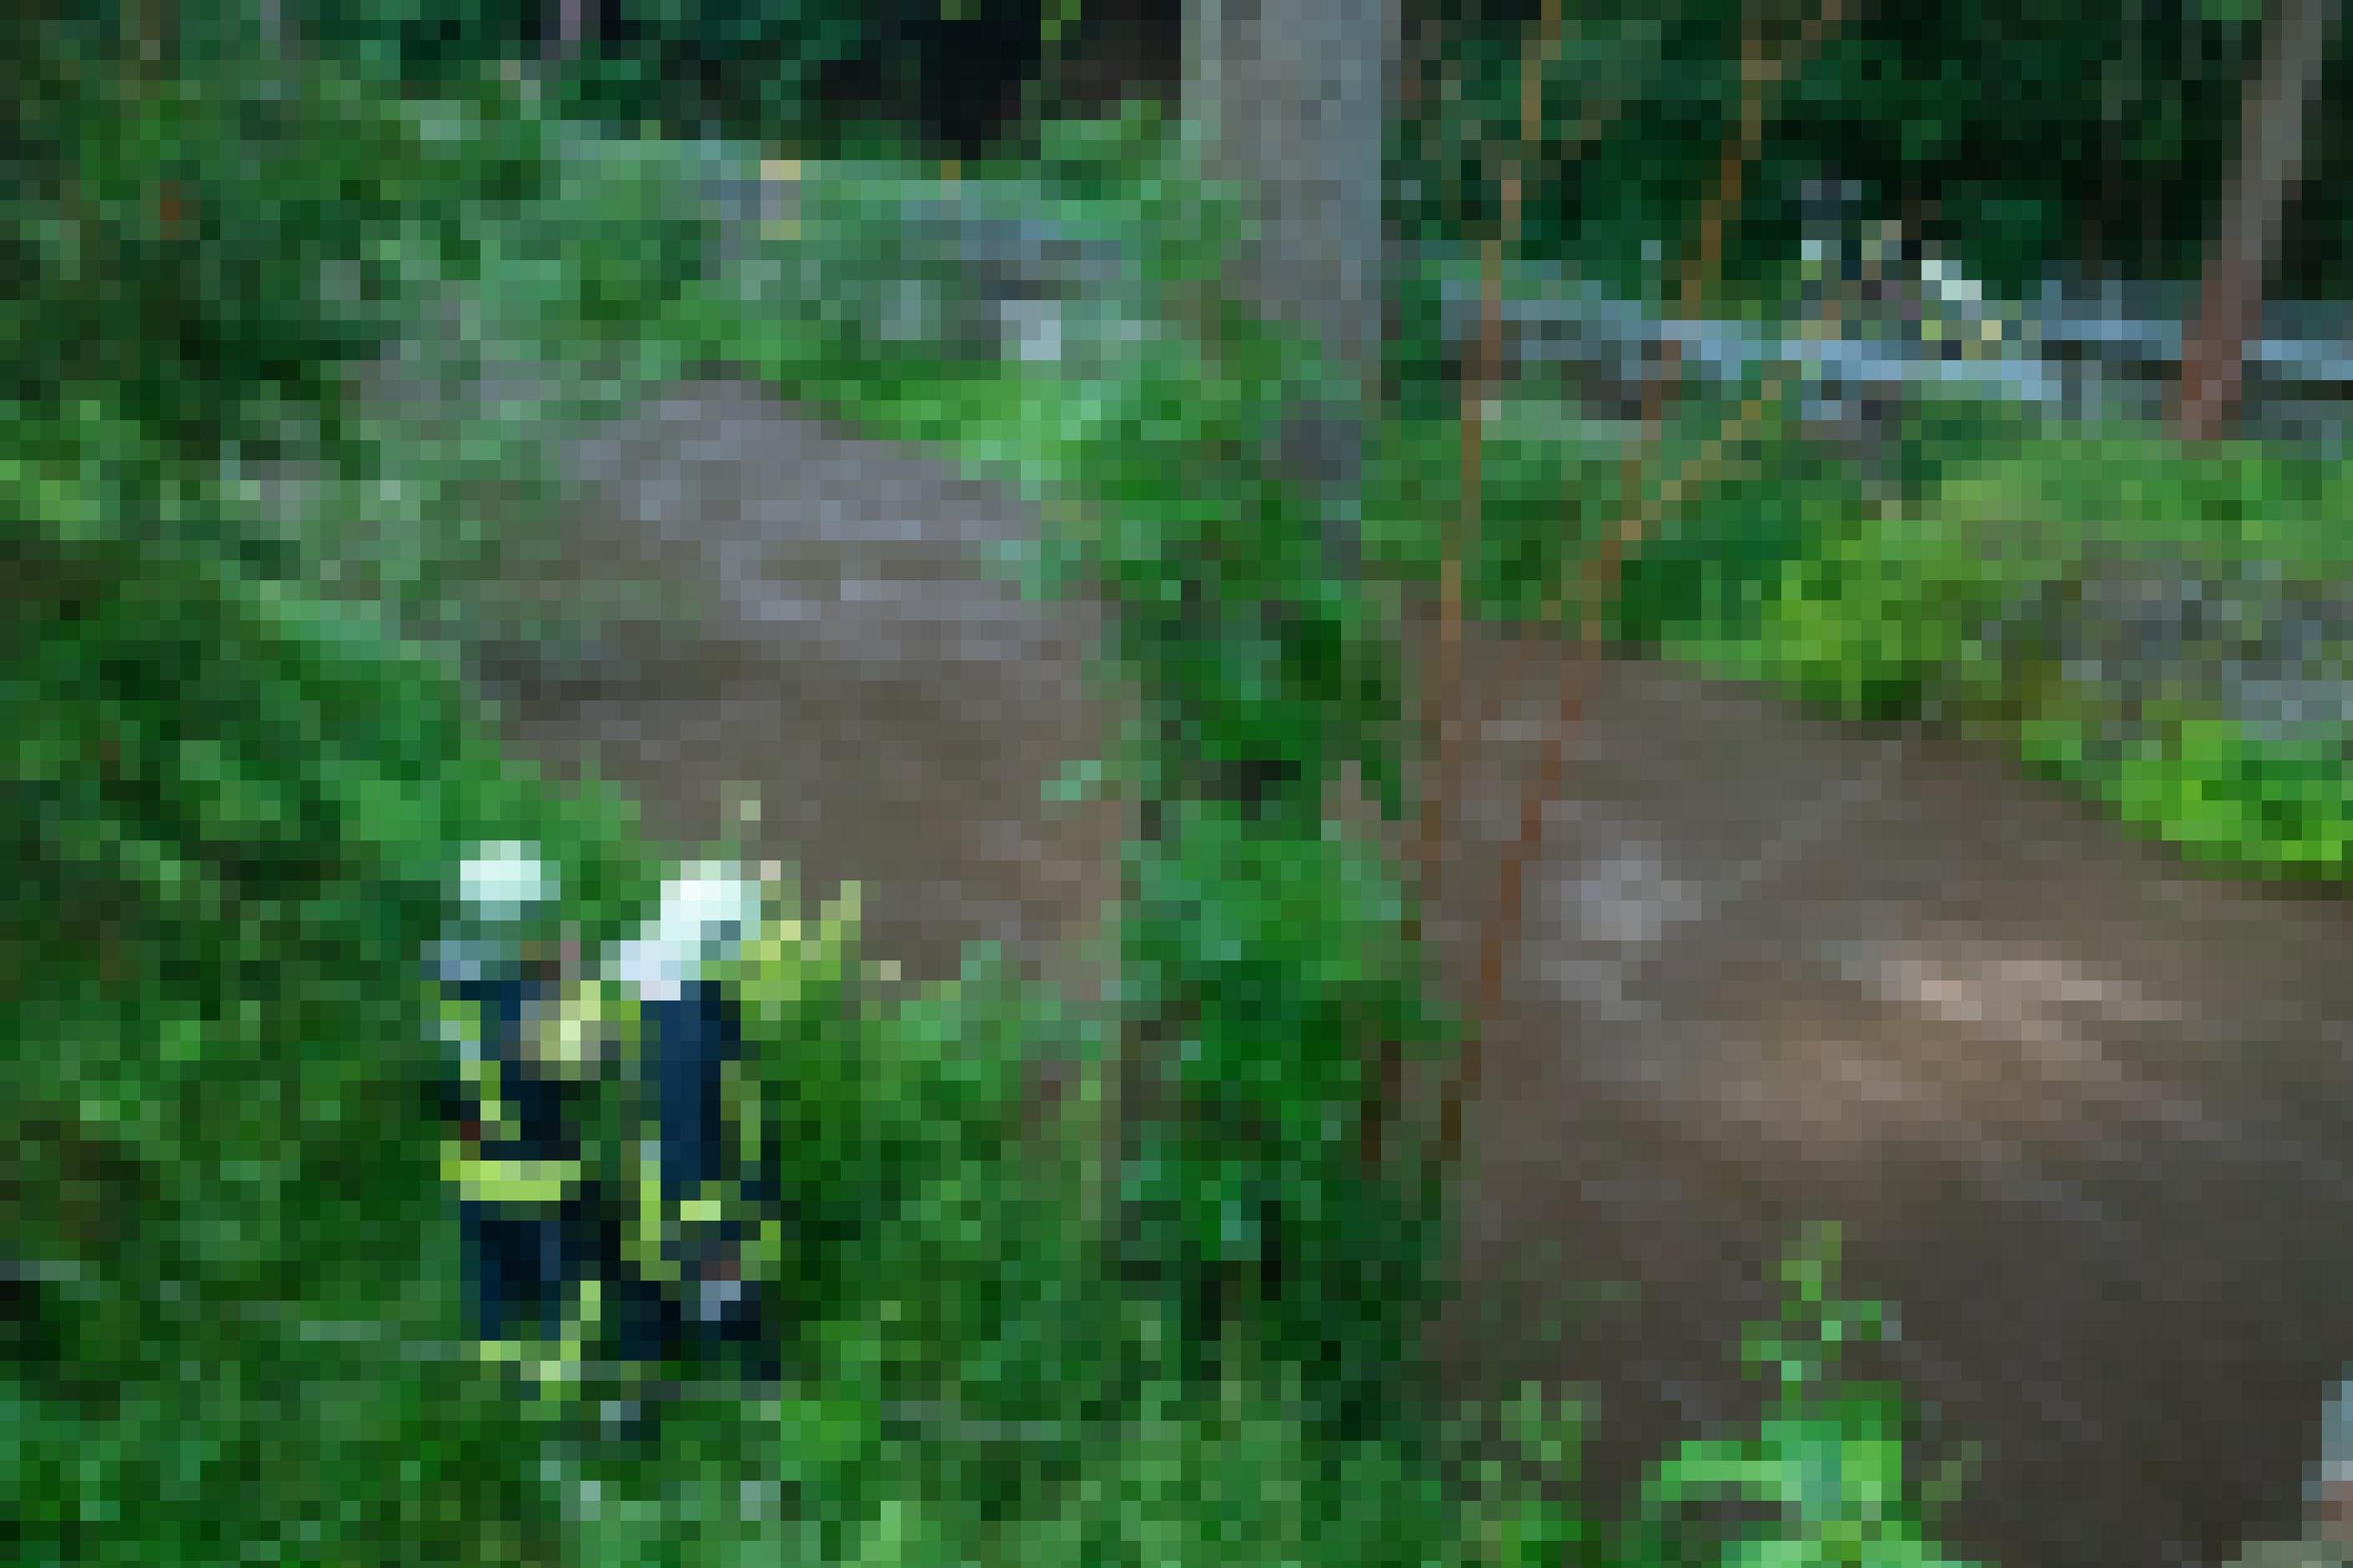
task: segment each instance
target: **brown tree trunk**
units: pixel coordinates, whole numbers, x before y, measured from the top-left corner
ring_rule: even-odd
[[[2327,42],[2339,7],[2337,0],[2277,0],[2265,25],[2266,48],[2262,67],[2248,85],[2242,110],[2240,154],[2224,190],[2221,211],[2210,250],[2197,317],[2187,331],[2173,413],[2174,430],[2184,440],[2211,440],[2230,429],[2241,396],[2245,341],[2259,322],[2266,284],[2275,261],[2281,222],[2300,174],[2311,110],[2320,84]]]
[[[1681,344],[1671,337],[1660,344],[1660,363],[1645,384],[1642,438],[1629,449],[1623,468],[1627,510],[1617,528],[1583,563],[1577,657],[1565,668],[1558,713],[1535,772],[1522,793],[1519,834],[1501,868],[1500,886],[1492,914],[1480,929],[1477,991],[1470,1007],[1455,1070],[1441,1089],[1435,1163],[1440,1172],[1456,1168],[1461,1154],[1465,1115],[1481,1084],[1483,1026],[1501,1004],[1507,960],[1520,930],[1526,868],[1540,842],[1545,810],[1561,787],[1568,739],[1581,718],[1583,698],[1577,678],[1604,647],[1603,619],[1615,597],[1623,563],[1655,525],[1653,513],[1698,479],[1725,447],[1736,447],[1771,394],[1745,401],[1740,411],[1701,452],[1654,490],[1647,480],[1671,403],[1680,387]],[[1740,202],[1747,168],[1759,151],[1773,93],[1846,18],[1851,0],[1824,0],[1784,52],[1770,52],[1761,17],[1751,16],[1744,28],[1741,101],[1723,145],[1715,186],[1701,209],[1698,236],[1682,274],[1677,297],[1679,315],[1694,320],[1716,282],[1727,226]],[[1565,584],[1551,596],[1546,617],[1556,625],[1567,607]],[[1577,142],[1592,132],[1581,125]]]

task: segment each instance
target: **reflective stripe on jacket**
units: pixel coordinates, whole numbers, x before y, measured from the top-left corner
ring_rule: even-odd
[[[590,1116],[592,1091],[604,1062],[635,1040],[635,1009],[622,1005],[615,989],[594,981],[573,985],[553,999],[528,979],[460,981],[441,1008],[443,1037],[453,1052],[450,1115],[457,1127],[442,1146],[442,1174],[464,1202],[535,1210],[561,1204],[581,1191],[587,1173],[582,1153],[584,1121],[607,1120]],[[591,1135],[609,1138],[613,1129],[598,1125]]]
[[[584,1173],[580,1160],[498,1159],[477,1154],[464,1140],[454,1138],[444,1141],[442,1175],[457,1191],[463,1201],[501,1205],[538,1207],[557,1205],[581,1190]]]

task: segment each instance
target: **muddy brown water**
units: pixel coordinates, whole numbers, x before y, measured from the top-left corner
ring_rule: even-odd
[[[1595,669],[1563,799],[1554,805],[1473,1118],[1454,1300],[1432,1336],[1452,1384],[1477,1393],[1531,1375],[1585,1387],[1597,1407],[1589,1478],[1608,1496],[1672,1440],[1755,1413],[1758,1393],[1736,1368],[1737,1329],[1772,1306],[1772,1264],[1808,1217],[1843,1222],[1848,1287],[1896,1306],[1902,1337],[1858,1369],[1896,1376],[1927,1410],[1932,1440],[1981,1442],[1985,1458],[1947,1530],[1957,1550],[2017,1568],[2140,1568],[2215,1561],[2247,1532],[2291,1524],[2323,1386],[2353,1350],[2353,1290],[2335,1248],[2353,1226],[2353,923],[2332,897],[2281,894],[2188,866],[1985,752],[1935,737],[1821,721],[1739,687],[1643,662]],[[610,627],[603,656],[565,677],[513,667],[501,694],[510,737],[563,775],[588,763],[637,792],[655,829],[681,841],[717,832],[733,786],[759,791],[758,849],[795,862],[811,893],[852,878],[864,885],[871,949],[920,976],[950,973],[964,942],[994,939],[1071,983],[1091,973],[1071,956],[1115,889],[1116,814],[1042,805],[1039,789],[1065,759],[1099,752],[1107,705],[1086,681],[1095,623],[1087,610],[1030,605],[981,574],[978,547],[1036,526],[1029,508],[935,458],[790,412],[745,384],[678,385],[571,454],[585,488],[554,592],[585,579],[661,581],[676,594],[671,624]],[[1482,735],[1430,931],[1440,973],[1467,991],[1473,913],[1486,905],[1556,695],[1561,656],[1481,631],[1467,650]]]

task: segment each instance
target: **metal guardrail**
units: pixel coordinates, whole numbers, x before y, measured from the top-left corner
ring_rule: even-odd
[[[1655,349],[1674,342],[1690,369],[1721,382],[1736,382],[1754,368],[1775,363],[1801,366],[1814,382],[1836,388],[1939,389],[2058,410],[2102,413],[2132,405],[2131,385],[2160,395],[2178,372],[2181,354],[2181,315],[2191,304],[2186,290],[2135,284],[2094,289],[2053,279],[2031,302],[1995,302],[1955,321],[1965,331],[1989,321],[1998,324],[2002,342],[1967,358],[1938,353],[1939,345],[1908,339],[1813,338],[1735,321],[1674,321],[1579,281],[1565,270],[1522,264],[1508,274],[1502,314],[1508,359],[1521,366],[1581,366],[1636,380]],[[2260,422],[2263,408],[2310,412],[2312,404],[2346,400],[2343,417],[2353,421],[2353,307],[2294,300],[2275,306],[2247,349],[2249,405]],[[1480,289],[1464,276],[1464,258],[1435,248],[1424,251],[1419,263],[1438,294],[1441,341],[1466,344],[1477,331]]]
[[[1792,324],[1666,319],[1641,301],[1612,295],[1556,266],[1523,261],[1507,268],[1504,315],[1507,363],[1523,371],[1545,366],[1599,373],[1636,385],[1657,348],[1675,342],[1690,371],[1731,384],[1770,364],[1794,365],[1818,395],[1837,398],[1862,392],[1933,391],[2010,404],[2071,418],[2154,414],[2179,367],[2183,321],[2195,294],[2180,285],[2052,277],[2031,300],[1990,300],[1944,317],[1964,337],[1996,323],[1999,340],[1969,347],[1908,337],[1810,336]],[[699,183],[710,209],[723,223],[789,222],[805,208],[871,206],[902,226],[910,267],[946,264],[969,272],[977,296],[1113,312],[1143,299],[1137,248],[1111,204],[1055,199],[1018,183],[928,179],[888,164],[806,164],[796,180],[764,179],[756,149],[704,144],[678,150],[682,173]],[[2247,349],[2249,423],[2261,433],[2302,438],[2353,424],[2353,304],[2276,300]],[[1440,338],[1455,352],[1468,346],[1478,330],[1479,299],[1472,252],[1443,245],[1415,247],[1408,262],[1438,300]],[[1005,329],[1008,353],[1039,329],[1026,316]]]

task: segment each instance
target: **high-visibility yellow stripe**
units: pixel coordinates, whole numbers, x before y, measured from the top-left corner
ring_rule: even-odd
[[[559,1335],[554,1355],[538,1362],[537,1381],[544,1386],[577,1386],[586,1363],[586,1347],[601,1321],[601,1283],[592,1279],[582,1281]]]
[[[469,1201],[512,1205],[548,1205],[565,1201],[578,1188],[582,1174],[579,1162],[565,1160],[497,1160],[467,1154],[458,1140],[444,1141],[442,1175]]]
[[[511,1135],[513,1130],[501,1093],[502,1075],[497,1060],[486,1058],[473,1058],[460,1064],[460,1076],[466,1086],[474,1091],[477,1118],[483,1139],[494,1140]]]
[[[651,1142],[640,1141],[633,1189],[635,1223],[629,1249],[634,1262],[652,1280],[677,1283],[681,1273],[669,1258],[665,1241],[666,1225],[658,1154]]]
[[[477,1358],[487,1364],[522,1367],[534,1359],[535,1343],[527,1337],[476,1341],[475,1352]]]

